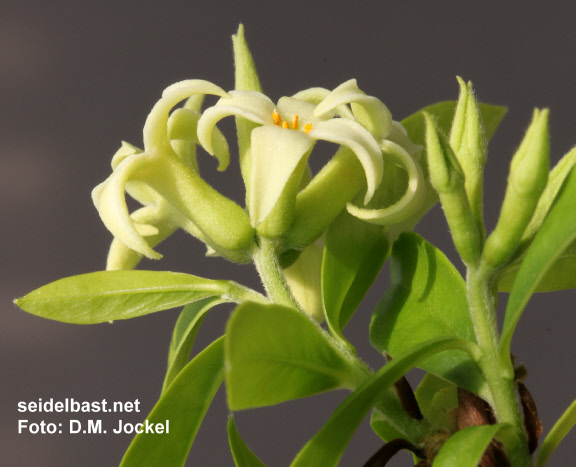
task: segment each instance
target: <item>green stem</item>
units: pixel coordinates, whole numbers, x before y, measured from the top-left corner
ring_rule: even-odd
[[[531,456],[528,451],[527,440],[516,396],[514,381],[514,370],[510,358],[500,358],[498,350],[498,334],[495,309],[496,305],[496,296],[491,287],[490,275],[482,263],[477,267],[468,269],[467,285],[468,299],[477,342],[484,354],[478,363],[488,383],[496,416],[499,422],[509,423],[515,429],[515,435],[507,446],[508,455],[512,465],[521,467],[533,465]]]
[[[259,274],[269,299],[274,303],[299,309],[301,309],[292,295],[283,275],[276,252],[273,240],[261,237],[259,237],[259,247],[256,247],[253,253],[254,263]]]

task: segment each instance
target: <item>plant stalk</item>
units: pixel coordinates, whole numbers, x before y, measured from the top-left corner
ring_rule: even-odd
[[[483,353],[482,357],[478,363],[487,381],[492,398],[492,404],[498,421],[510,424],[514,429],[515,435],[508,440],[506,448],[511,465],[521,467],[534,465],[528,450],[527,439],[516,395],[514,383],[514,371],[511,360],[507,358],[501,358],[498,349],[498,332],[496,318],[496,311],[497,297],[491,286],[490,274],[482,261],[478,266],[469,268],[467,279],[467,290],[469,305],[477,342]]]
[[[273,240],[261,237],[259,237],[259,247],[256,247],[253,253],[253,260],[269,299],[274,303],[300,309],[299,305],[294,298],[285,280],[275,249]]]

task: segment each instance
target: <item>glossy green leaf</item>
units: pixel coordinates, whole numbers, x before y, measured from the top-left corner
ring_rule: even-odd
[[[537,467],[545,467],[550,456],[556,449],[560,443],[564,438],[576,424],[576,399],[562,415],[557,421],[547,435],[538,452],[537,459]]]
[[[457,386],[430,373],[427,373],[415,391],[416,398],[424,418],[431,422],[435,427],[444,429],[449,432],[455,431],[456,427],[456,410],[458,406],[457,393]]]
[[[330,337],[304,313],[294,309],[278,305],[264,305],[253,303],[246,303],[237,307],[227,325],[226,340],[227,394],[229,407],[233,410],[238,410],[277,404],[289,400],[309,396],[331,390],[346,388],[352,389],[366,378],[367,370],[358,368],[350,356],[334,343]]]
[[[216,297],[209,297],[187,305],[182,311],[175,325],[172,338],[169,349],[168,362],[167,369],[162,390],[163,394],[168,387],[179,373],[188,363],[193,345],[206,313],[218,304],[224,303],[227,301]]]
[[[380,352],[386,352],[394,358],[399,355],[409,351],[416,345],[438,337],[456,337],[475,342],[473,326],[469,315],[465,284],[464,280],[443,253],[414,233],[403,233],[394,245],[391,260],[391,274],[392,284],[374,311],[370,328],[370,339],[373,346]],[[446,352],[442,357],[435,357],[423,363],[422,368],[471,391],[478,393],[483,391],[485,382],[475,362],[465,353],[458,351]]]
[[[347,345],[350,345],[343,335],[342,331],[360,304],[366,293],[376,278],[389,253],[389,245],[386,232],[383,227],[363,222],[345,211],[330,225],[326,238],[322,266],[322,294],[326,321],[331,333]]]
[[[457,101],[444,101],[425,107],[404,119],[401,122],[407,131],[410,138],[416,144],[425,145],[425,123],[423,113],[425,112],[436,118],[438,129],[445,134],[449,134],[451,128]],[[507,111],[505,107],[494,105],[480,103],[479,106],[485,129],[487,142],[491,139]]]
[[[501,423],[499,424],[491,425],[471,426],[463,429],[453,434],[442,447],[435,458],[433,463],[433,467],[477,467],[486,449],[492,440],[496,435],[506,424]]]
[[[135,436],[121,463],[121,467],[162,466],[183,466],[185,462],[201,423],[210,405],[213,398],[224,379],[224,338],[219,338],[192,360],[177,377],[157,403],[147,418],[153,424],[159,423],[168,424],[168,428],[164,434],[152,433],[141,433]]]
[[[325,467],[336,466],[354,433],[365,416],[378,399],[379,395],[408,371],[434,355],[449,350],[457,349],[475,354],[479,351],[476,345],[468,341],[454,338],[441,338],[415,347],[409,352],[391,361],[368,379],[347,398],[340,405],[320,431],[304,446],[291,465],[293,467],[321,466]]]
[[[265,467],[265,464],[253,453],[240,436],[235,425],[233,417],[229,417],[227,428],[229,443],[236,467]]]
[[[518,272],[508,300],[500,345],[502,354],[508,356],[510,349],[510,345],[515,328],[526,305],[542,279],[562,254],[572,243],[576,238],[576,169],[572,169],[549,212],[542,224],[532,243],[528,249]]]
[[[182,273],[147,271],[100,271],[71,277],[59,280],[44,286],[15,301],[18,306],[28,312],[46,318],[69,323],[82,324],[92,324],[115,320],[128,319],[167,309],[178,307],[207,297],[224,295],[235,301],[241,301],[245,299],[260,300],[264,298],[253,291],[230,281],[206,279]]]
[[[562,290],[567,290],[576,288],[576,254],[571,251],[562,254],[547,271],[539,281],[534,290],[534,293],[543,292],[550,292]],[[501,278],[498,283],[498,290],[501,292],[510,292],[516,278],[519,268],[519,266],[507,271]]]

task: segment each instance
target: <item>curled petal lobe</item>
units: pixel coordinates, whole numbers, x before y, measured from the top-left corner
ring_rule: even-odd
[[[172,85],[165,89],[161,98],[152,109],[146,121],[144,128],[144,146],[147,151],[153,148],[161,148],[165,150],[171,150],[169,143],[167,124],[171,109],[182,100],[189,98],[194,95],[204,94],[211,94],[223,97],[228,95],[223,89],[205,80],[186,80]]]
[[[382,151],[373,137],[363,126],[356,122],[346,119],[334,119],[320,122],[307,134],[313,138],[330,142],[345,146],[351,149],[356,155],[363,167],[365,172],[367,183],[367,190],[364,201],[365,204],[369,202],[382,179],[383,170]]]
[[[355,79],[351,79],[334,89],[316,108],[314,115],[319,118],[342,105],[351,104],[355,119],[371,132],[377,138],[385,138],[389,133],[392,120],[391,114],[387,107],[378,99],[372,96],[368,96],[358,88],[357,83]]]
[[[392,121],[389,134],[386,139],[395,143],[401,146],[410,156],[414,156],[422,150],[422,146],[414,143],[411,140],[408,136],[406,130],[401,123],[396,121]]]
[[[356,217],[374,224],[385,225],[400,223],[408,218],[418,210],[424,201],[426,193],[425,182],[423,174],[419,164],[413,160],[407,152],[399,145],[390,141],[382,140],[381,147],[384,155],[390,157],[394,162],[402,167],[406,170],[408,177],[408,185],[406,191],[399,200],[390,206],[382,209],[366,209],[358,207],[350,203],[347,206],[348,212]]]
[[[223,97],[212,107],[205,110],[198,123],[198,138],[201,144],[207,152],[214,155],[214,149],[212,145],[212,132],[215,125],[222,119],[231,115],[242,117],[250,121],[263,125],[273,123],[272,117],[275,107],[274,103],[266,96],[256,91],[230,91],[229,97]]]
[[[131,155],[140,153],[144,152],[142,150],[131,144],[124,141],[123,140],[121,146],[114,155],[112,159],[111,164],[113,170],[126,158]]]
[[[117,166],[116,169],[108,179],[93,190],[92,195],[93,201],[103,222],[116,238],[131,249],[154,260],[163,257],[150,247],[139,231],[152,235],[158,232],[156,228],[148,224],[137,224],[130,216],[126,203],[124,192],[126,182],[141,170],[145,170],[150,164],[150,156],[144,153],[130,156]]]
[[[182,108],[174,111],[170,116],[168,123],[168,132],[169,138],[174,145],[174,140],[180,140],[189,141],[194,144],[199,144],[197,133],[198,122],[201,117],[200,113],[195,111]],[[227,142],[223,134],[217,128],[212,132],[211,139],[211,143],[214,151],[214,155],[217,159],[219,163],[218,171],[223,171],[228,167],[230,160],[230,154]]]

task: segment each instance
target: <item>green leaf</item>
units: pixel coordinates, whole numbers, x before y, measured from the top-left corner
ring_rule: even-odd
[[[455,412],[458,406],[457,393],[457,386],[430,373],[427,373],[415,391],[415,395],[419,406],[425,419],[429,421],[436,427],[441,428],[449,432],[455,431],[456,427],[454,426],[456,421]]]
[[[563,186],[528,250],[522,262],[511,291],[507,305],[500,346],[502,354],[508,356],[512,338],[515,328],[526,305],[542,279],[562,254],[576,238],[576,169],[572,169]]]
[[[322,294],[326,320],[331,333],[346,345],[351,346],[343,336],[342,331],[360,304],[366,293],[376,278],[388,255],[390,248],[386,232],[382,227],[364,222],[344,211],[330,226],[326,238],[322,266]]]
[[[421,145],[425,145],[425,124],[423,114],[425,112],[435,117],[438,129],[445,134],[449,134],[451,128],[457,101],[444,101],[426,107],[405,118],[401,122],[407,131],[408,135],[413,142]],[[485,129],[487,142],[491,139],[507,111],[505,107],[494,105],[480,103],[479,106]]]
[[[371,428],[380,438],[386,442],[399,438],[406,438],[402,433],[392,426],[390,422],[385,418],[382,415],[378,410],[374,409],[371,415],[370,422]]]
[[[576,252],[570,249],[564,252],[547,271],[539,281],[534,290],[534,293],[543,292],[550,292],[562,290],[567,290],[576,288]],[[516,278],[519,268],[519,264],[518,266],[508,269],[498,282],[498,290],[501,292],[510,292]]]
[[[115,320],[128,319],[167,309],[178,307],[208,297],[226,295],[234,301],[241,301],[245,299],[259,300],[257,293],[230,281],[206,279],[181,273],[148,271],[102,271],[70,277],[53,282],[38,289],[15,301],[18,306],[28,312],[46,318],[68,323],[83,324],[92,324]]]
[[[229,407],[233,410],[238,410],[277,404],[289,400],[309,396],[331,390],[355,387],[366,378],[367,370],[357,368],[351,357],[335,344],[330,337],[305,314],[297,310],[278,305],[264,305],[253,303],[246,303],[237,307],[227,324],[226,339],[227,391]]]
[[[501,429],[509,425],[502,423],[492,425],[471,426],[463,429],[452,435],[441,448],[434,460],[433,467],[477,467],[486,449],[492,440]]]
[[[229,417],[227,428],[230,448],[234,459],[235,465],[238,467],[265,467],[265,464],[253,453],[240,436],[236,428],[233,417]]]
[[[168,359],[168,364],[162,391],[163,394],[179,373],[188,363],[194,342],[204,318],[207,312],[219,304],[228,302],[216,297],[209,297],[185,306],[175,325],[172,338],[170,345]]]
[[[408,371],[434,355],[452,349],[457,349],[477,354],[479,351],[476,345],[470,342],[453,338],[443,338],[427,342],[414,348],[409,352],[391,361],[368,379],[347,398],[339,406],[321,430],[304,446],[291,465],[293,467],[321,466],[325,467],[336,466],[354,433],[365,416],[378,399],[381,393],[395,382]]]
[[[121,463],[121,467],[138,467],[146,465],[163,466],[183,466],[185,462],[201,423],[210,405],[213,398],[224,379],[224,340],[222,336],[210,345],[189,363],[173,382],[154,407],[147,419],[152,423],[169,423],[169,431],[163,434],[151,433],[141,433],[135,436]]]
[[[407,352],[416,345],[438,337],[456,337],[475,342],[473,326],[469,314],[465,283],[458,272],[441,251],[414,233],[403,233],[393,246],[391,262],[392,285],[374,311],[370,328],[370,339],[373,346],[380,352],[385,351],[393,357]],[[459,351],[452,351],[423,363],[421,368],[476,393],[483,392],[486,383],[476,363],[469,356]]]
[[[564,438],[576,424],[576,399],[555,423],[543,442],[538,452],[537,459],[537,467],[544,467],[547,463],[548,459]]]

